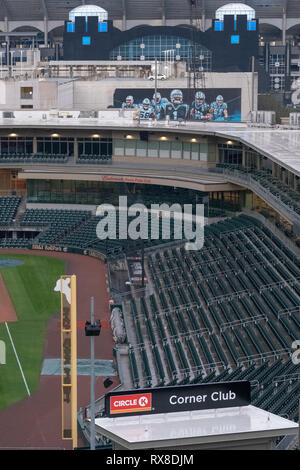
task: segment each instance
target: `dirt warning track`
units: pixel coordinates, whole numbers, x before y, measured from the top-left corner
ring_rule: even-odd
[[[2,277],[1,272],[0,275],[0,323],[9,322],[14,322],[18,321],[18,319],[13,305],[7,290],[6,286]]]

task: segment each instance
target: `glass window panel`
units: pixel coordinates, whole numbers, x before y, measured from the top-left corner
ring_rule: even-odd
[[[67,154],[68,150],[68,147],[67,142],[61,142],[60,147],[60,153],[63,154]]]
[[[45,153],[48,154],[52,153],[52,146],[51,142],[47,141],[45,143]]]
[[[148,142],[148,157],[158,157],[159,143],[160,142]]]
[[[92,145],[92,153],[95,155],[99,155],[100,153],[100,146],[99,141],[97,142],[93,142]],[[103,155],[104,154],[102,150],[102,143],[101,145],[101,155]]]
[[[1,143],[1,152],[4,153],[8,153],[8,141],[6,140],[2,140]]]
[[[183,158],[186,159],[190,160],[191,156],[191,144],[188,142],[184,142],[183,145]]]
[[[146,157],[147,155],[147,142],[141,141],[137,141],[136,151],[136,155],[140,157]]]
[[[91,142],[86,142],[85,145],[85,153],[86,155],[90,155],[92,152],[92,146]]]
[[[37,141],[37,152],[40,153],[44,153],[44,142],[42,141]]]
[[[171,158],[181,158],[182,156],[182,144],[179,142],[171,142]]]
[[[107,142],[103,142],[103,140],[100,144],[99,150],[101,155],[103,155],[107,156],[108,154]]]
[[[57,142],[53,142],[52,151],[53,155],[54,154],[62,153],[60,151],[60,143],[56,141]]]
[[[191,56],[191,51],[194,50],[197,56],[203,55],[206,59],[203,63],[204,71],[211,71],[211,52],[205,47],[198,43],[193,44],[189,39],[183,38],[179,38],[175,36],[164,36],[154,35],[139,38],[128,42],[122,45],[117,47],[110,52],[110,60],[118,60],[119,55],[124,60],[138,60],[142,54],[145,58],[145,60],[150,60],[157,58],[165,60],[165,50],[177,50],[176,46],[179,44],[181,52],[180,54],[181,60],[185,60]],[[145,46],[141,50],[141,43]]]
[[[78,154],[79,156],[83,154],[84,152],[84,144],[82,142],[78,142]]]
[[[16,140],[10,140],[9,143],[9,153],[16,153],[17,149],[17,144]]]
[[[119,156],[124,156],[125,142],[120,140],[114,140],[114,155]]]
[[[17,152],[20,153],[25,153],[26,151],[25,146],[25,142],[22,138],[22,140],[18,140],[17,143]]]
[[[26,140],[25,149],[25,153],[31,153],[29,154],[33,153],[33,141],[31,140],[27,141]]]
[[[170,142],[163,142],[163,141],[159,143],[160,151],[159,149],[159,154],[160,158],[170,158]]]
[[[199,144],[197,143],[192,143],[191,146],[191,159],[194,160],[199,160]]]
[[[125,142],[125,155],[128,156],[135,156],[135,152],[136,142],[133,140],[129,140]]]

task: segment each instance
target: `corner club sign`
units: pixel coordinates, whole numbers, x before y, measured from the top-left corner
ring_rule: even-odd
[[[122,416],[123,415],[164,413],[222,408],[246,406],[250,404],[250,383],[246,381],[230,382],[193,385],[147,389],[139,390],[140,394],[133,391],[111,392],[106,395],[105,400],[105,410],[108,417]]]
[[[135,412],[146,412],[152,410],[152,393],[144,393],[140,394],[134,394],[111,396],[110,399],[110,414],[132,413]]]

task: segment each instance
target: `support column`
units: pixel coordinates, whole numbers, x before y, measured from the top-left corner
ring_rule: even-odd
[[[44,43],[45,47],[48,47],[48,21],[47,17],[44,17]]]
[[[295,176],[292,172],[288,171],[288,184],[292,189],[294,186],[294,178]]]
[[[33,154],[36,154],[37,152],[37,138],[35,135],[33,138]]]
[[[286,43],[286,27],[287,23],[286,16],[286,10],[284,9],[283,8],[282,25],[282,42],[285,47]]]
[[[244,146],[243,145],[242,152],[242,165],[245,169],[246,165],[246,151]]]
[[[204,32],[205,32],[206,15],[205,10],[205,0],[202,0],[202,12],[201,27],[201,31]]]
[[[260,172],[261,166],[261,159],[260,155],[257,155],[256,162],[258,172],[259,170]]]
[[[126,31],[127,26],[127,22],[126,7],[126,0],[122,0],[122,7],[123,11],[122,20],[122,31]]]
[[[74,161],[76,162],[78,158],[78,140],[76,136],[74,139]]]
[[[201,31],[204,32],[205,32],[206,17],[205,13],[202,14],[201,25]]]
[[[298,188],[299,180],[297,176],[294,177],[294,182],[293,189],[296,191],[298,191]]]

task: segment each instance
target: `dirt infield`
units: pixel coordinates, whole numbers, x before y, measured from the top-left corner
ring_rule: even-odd
[[[61,440],[61,387],[60,376],[40,376],[39,390],[34,394],[0,412],[0,448],[17,448],[72,449],[71,441]],[[77,319],[78,323],[77,336],[77,344],[78,358],[90,358],[90,341],[85,335],[85,331],[82,327],[84,321],[90,320],[90,309],[91,297],[94,296],[95,316],[96,320],[100,319],[107,326],[110,318],[108,286],[105,263],[97,259],[75,254],[59,253],[14,249],[16,250],[1,250],[1,254],[22,254],[57,257],[66,261],[66,274],[77,276]],[[58,312],[48,322],[44,348],[44,358],[60,358],[60,316]],[[99,339],[95,341],[95,359],[113,359],[113,350],[114,344],[111,329],[106,327],[102,329]],[[90,376],[79,376],[78,381],[78,409],[87,406],[90,402]],[[120,383],[118,377],[111,377],[114,383],[110,389],[105,389],[103,383],[104,377],[97,377],[95,384],[95,397],[100,397]],[[84,445],[79,438],[78,445]],[[54,289],[55,285],[48,288]]]
[[[18,319],[13,305],[7,290],[6,286],[2,277],[1,272],[0,275],[0,323],[9,322],[14,322],[18,321]]]

